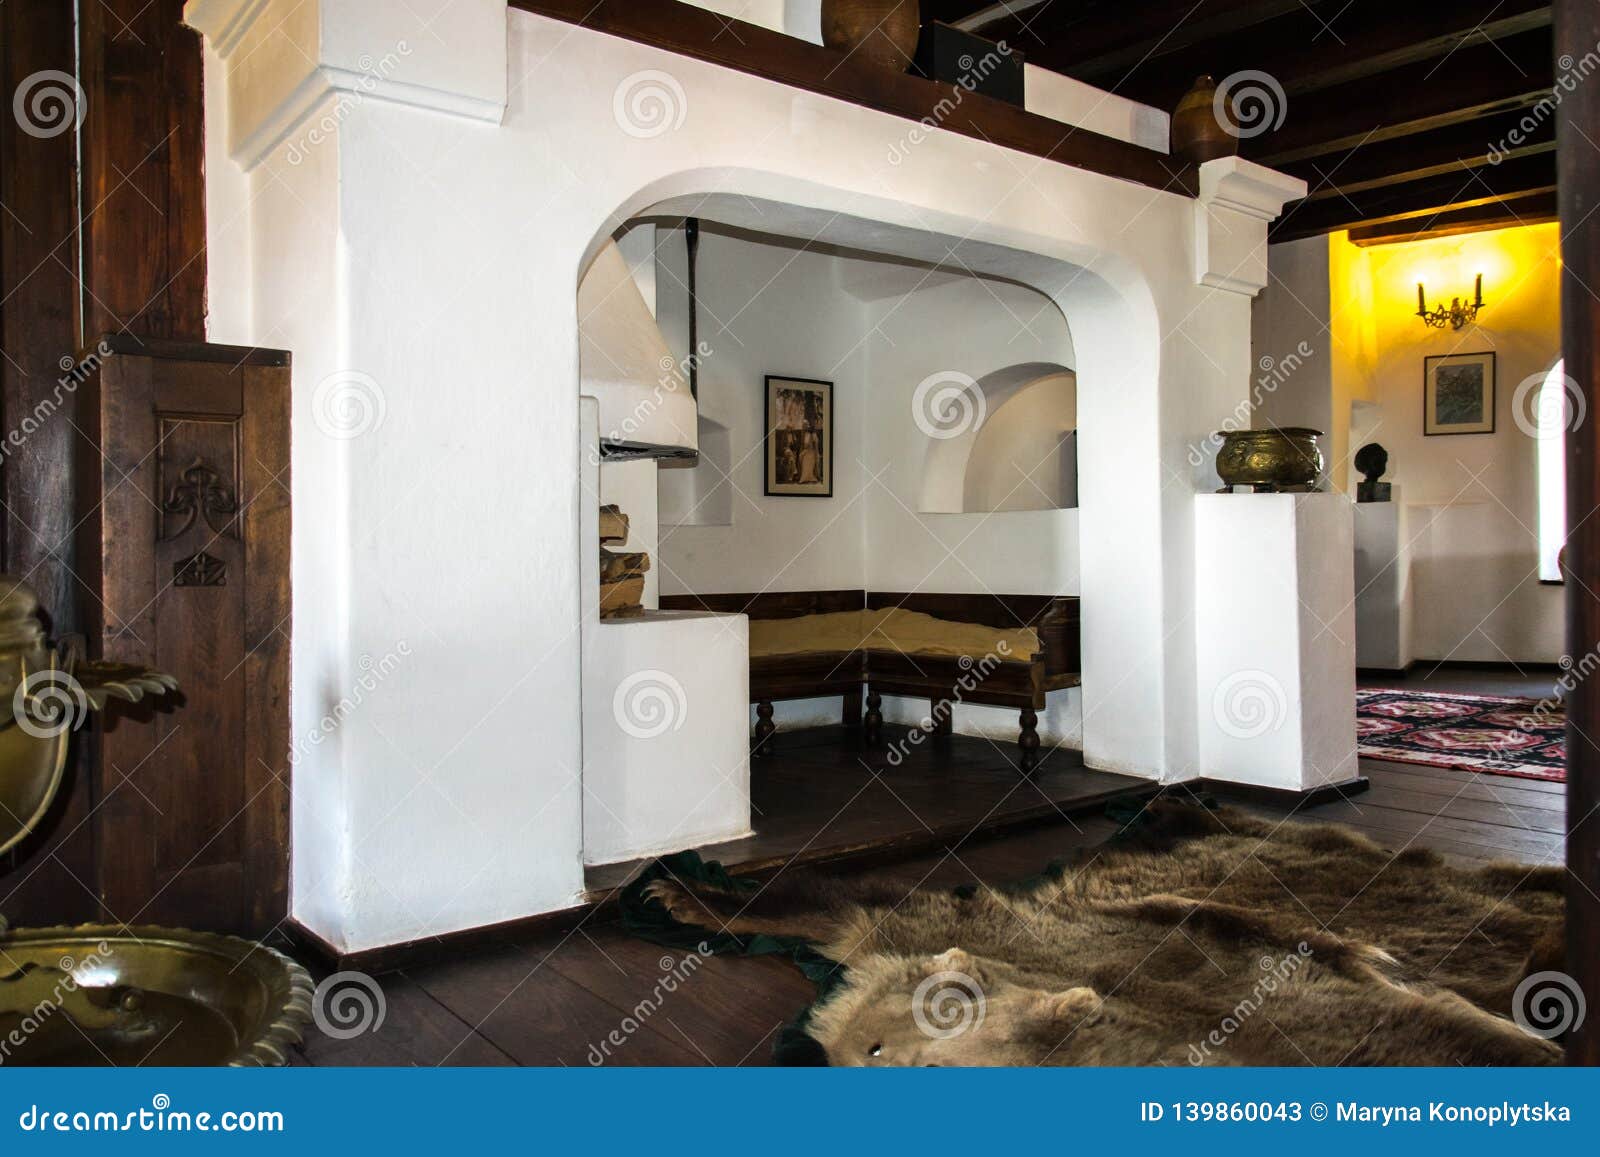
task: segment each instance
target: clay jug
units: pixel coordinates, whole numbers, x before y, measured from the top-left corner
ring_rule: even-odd
[[[821,10],[821,26],[823,42],[827,47],[847,53],[852,60],[860,60],[880,68],[898,73],[907,71],[917,46],[920,27],[918,0],[823,0]]]

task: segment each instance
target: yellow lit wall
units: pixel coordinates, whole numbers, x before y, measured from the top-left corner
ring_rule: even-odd
[[[1304,398],[1275,398],[1272,421],[1286,423],[1297,400],[1309,415],[1327,415],[1332,485],[1353,491],[1358,476],[1349,463],[1354,451],[1367,441],[1379,441],[1390,453],[1389,480],[1410,509],[1415,653],[1419,659],[1552,661],[1563,651],[1560,589],[1537,583],[1536,443],[1516,422],[1512,407],[1521,382],[1544,374],[1559,356],[1559,229],[1554,223],[1392,245],[1357,248],[1342,233],[1327,238],[1329,371],[1325,381],[1310,377],[1286,387],[1306,390]],[[1491,434],[1428,437],[1422,433],[1424,362],[1428,356],[1486,351],[1496,353],[1496,431]],[[1459,331],[1429,328],[1417,316],[1417,281],[1424,281],[1430,308],[1455,296],[1469,297],[1478,272],[1483,272],[1485,306],[1477,323]]]

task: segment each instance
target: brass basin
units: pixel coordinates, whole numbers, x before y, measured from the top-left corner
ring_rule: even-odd
[[[0,930],[0,1065],[67,1066],[272,1066],[286,1064],[289,1046],[302,1039],[302,1029],[311,1019],[312,984],[306,970],[273,949],[232,937],[154,927],[85,926]]]
[[[1226,486],[1251,485],[1261,490],[1300,489],[1313,485],[1321,475],[1325,460],[1318,440],[1322,431],[1298,427],[1283,427],[1274,429],[1224,431],[1215,435],[1223,441],[1216,460],[1216,470]]]

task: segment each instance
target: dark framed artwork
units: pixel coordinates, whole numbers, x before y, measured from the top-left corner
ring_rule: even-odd
[[[772,496],[832,497],[833,493],[833,382],[768,375],[765,379],[765,444],[764,495]]]
[[[1444,435],[1494,433],[1495,428],[1495,352],[1444,355],[1425,358],[1424,407],[1424,435]]]

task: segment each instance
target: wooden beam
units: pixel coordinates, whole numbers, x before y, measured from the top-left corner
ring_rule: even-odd
[[[1360,247],[1398,243],[1551,222],[1558,219],[1556,192],[1551,190],[1529,196],[1462,208],[1447,208],[1427,217],[1413,217],[1385,224],[1359,227],[1349,231],[1349,240]]]
[[[1466,208],[1553,190],[1555,186],[1555,156],[1547,153],[1508,161],[1501,165],[1454,171],[1401,185],[1388,186],[1348,196],[1293,204],[1272,227],[1271,240],[1275,242],[1359,226],[1377,224],[1435,213],[1452,206]]]
[[[1424,61],[1437,61],[1460,49],[1550,27],[1550,0],[1466,0],[1459,4],[1439,6],[1400,6],[1383,0],[1358,0],[1325,16],[1299,6],[1279,17],[1234,35],[1201,41],[1186,50],[1110,68],[1073,65],[1067,67],[1074,77],[1164,109],[1172,107],[1199,73],[1219,78],[1250,69],[1269,73],[1291,97],[1369,78]],[[1063,63],[1048,48],[1034,54],[1034,62],[1057,68]]]
[[[1089,4],[1056,3],[1017,17],[987,23],[980,31],[985,37],[1002,37],[1024,49],[1032,62],[1078,77],[1093,75],[1109,78],[1110,87],[1132,70],[1199,45],[1230,37],[1259,24],[1292,13],[1332,13],[1342,5],[1334,0],[1157,0],[1138,6],[1136,13],[1117,0],[1102,0]]]
[[[513,7],[918,122],[935,117],[938,128],[1046,159],[1186,196],[1198,194],[1196,167],[1129,143],[1029,113],[1015,106],[919,77],[885,71],[863,61],[756,25],[730,20],[677,0],[510,0]]]
[[[1566,548],[1567,652],[1575,659],[1593,654],[1600,645],[1600,519],[1591,516],[1600,506],[1600,297],[1600,154],[1595,149],[1594,126],[1600,123],[1600,86],[1582,82],[1567,93],[1558,111],[1559,201],[1563,230],[1562,319],[1564,368],[1587,408],[1587,420],[1571,423],[1566,445],[1568,538]],[[1569,1064],[1600,1066],[1600,679],[1580,678],[1567,696],[1567,914],[1568,972],[1587,998],[1588,1018],[1566,1039]],[[1600,7],[1591,0],[1558,0],[1556,7],[1556,52],[1583,61],[1600,41]]]
[[[1251,159],[1273,166],[1424,132],[1531,106],[1551,93],[1555,78],[1549,30],[1534,30],[1504,41],[1462,48],[1443,61],[1418,63],[1375,78],[1342,85],[1287,101],[1282,128],[1243,142],[1242,152]]]
[[[1432,132],[1362,146],[1345,153],[1313,158],[1283,166],[1284,171],[1308,181],[1308,201],[1327,199],[1458,172],[1464,176],[1469,169],[1555,151],[1555,121],[1553,113],[1536,118],[1531,110],[1519,110],[1497,117],[1463,123]]]

